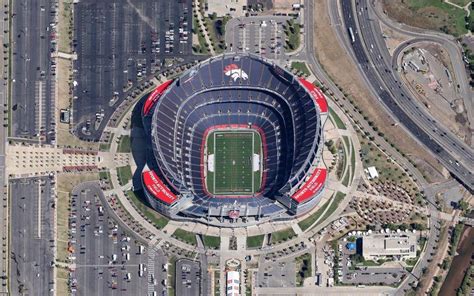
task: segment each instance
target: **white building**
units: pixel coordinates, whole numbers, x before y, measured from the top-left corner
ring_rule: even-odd
[[[376,260],[388,257],[392,257],[401,259],[416,258],[417,242],[416,234],[412,233],[383,233],[381,234],[372,234],[362,237],[362,254],[365,260]]]
[[[370,180],[375,178],[379,178],[377,177],[379,176],[377,171],[375,167],[373,166],[367,168],[368,178]]]

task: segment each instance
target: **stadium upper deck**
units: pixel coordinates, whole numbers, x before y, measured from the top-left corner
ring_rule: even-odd
[[[281,219],[310,210],[317,203],[319,194],[324,186],[326,171],[321,165],[319,156],[322,148],[322,127],[327,111],[327,105],[323,94],[314,85],[303,79],[299,79],[280,67],[252,55],[225,54],[205,61],[175,80],[166,82],[155,90],[144,103],[143,118],[153,149],[154,157],[143,174],[143,182],[150,203],[165,214],[192,217],[223,217],[236,216]],[[238,126],[257,131],[264,138],[263,177],[261,190],[244,198],[229,196],[213,196],[206,188],[204,180],[207,173],[201,152],[209,129],[220,127],[232,128]],[[157,178],[147,178],[151,170]],[[160,185],[157,191],[154,179]],[[170,195],[175,196],[169,204]]]

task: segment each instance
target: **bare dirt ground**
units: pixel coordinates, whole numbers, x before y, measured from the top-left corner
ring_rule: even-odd
[[[430,289],[432,282],[434,276],[436,276],[440,269],[437,263],[441,263],[446,255],[448,249],[448,245],[449,239],[448,230],[449,226],[452,226],[452,222],[446,222],[444,226],[442,226],[440,233],[439,239],[439,243],[438,248],[432,259],[432,260],[428,266],[426,271],[421,278],[419,283],[419,287],[417,291],[417,295],[425,295],[424,291]]]
[[[456,80],[450,58],[447,53],[440,45],[427,42],[417,43],[417,47],[426,50],[424,56],[429,66],[429,70],[428,74],[424,74],[416,73],[408,67],[408,71],[401,74],[406,84],[412,91],[414,98],[418,99],[427,112],[431,114],[441,122],[461,140],[465,142],[469,145],[471,144],[471,132],[467,112],[462,99],[456,88]],[[440,92],[435,91],[429,87],[429,81],[426,75],[433,75],[440,85]],[[454,83],[449,83],[445,71],[446,67],[454,79]],[[421,87],[422,91],[421,93],[416,90],[416,87]],[[427,103],[430,107],[426,109]]]
[[[71,48],[70,43],[71,42],[69,33],[71,29],[72,9],[72,0],[64,0],[59,2],[59,39],[58,48],[59,46],[59,51],[69,53],[71,52]]]
[[[90,172],[86,173],[62,173],[58,174],[57,181],[58,187],[58,191],[69,193],[67,192],[71,192],[74,187],[75,186],[83,182],[91,181],[95,180],[99,180],[99,174],[95,172]]]
[[[315,18],[315,31],[314,29],[315,51],[318,59],[325,70],[335,83],[342,87],[354,100],[358,105],[384,134],[404,152],[408,155],[415,161],[423,165],[419,166],[423,171],[430,181],[442,177],[443,169],[436,159],[430,154],[426,153],[426,149],[416,142],[408,133],[398,126],[391,126],[395,123],[381,105],[379,101],[371,95],[352,60],[341,46],[336,38],[336,34],[330,24],[327,4],[326,0],[316,0],[314,12]]]
[[[288,9],[291,10],[292,8],[292,4],[297,3],[297,1],[287,0],[273,0],[273,8],[277,10],[281,9],[288,10]]]
[[[392,55],[395,49],[402,43],[410,38],[396,31],[395,31],[384,24],[380,23],[381,30],[384,35],[386,36],[385,41],[387,47],[390,54],[391,55]]]
[[[58,76],[57,84],[58,90],[56,106],[57,140],[58,146],[70,146],[83,148],[98,149],[98,144],[96,143],[85,142],[80,140],[69,132],[70,125],[65,123],[61,123],[59,116],[60,114],[59,109],[71,109],[71,95],[69,91],[71,80],[70,80],[72,65],[72,61],[58,57],[57,62],[57,78]],[[71,14],[70,6],[72,1],[67,0],[59,2],[60,17],[61,19],[58,26],[60,37],[58,43],[59,49],[63,52],[71,52],[71,46],[68,33],[71,29],[69,21]]]

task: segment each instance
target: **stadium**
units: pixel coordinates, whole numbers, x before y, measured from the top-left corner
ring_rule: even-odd
[[[141,111],[145,132],[148,138],[147,163],[142,172],[142,184],[147,201],[155,210],[174,219],[200,219],[204,222],[220,224],[258,223],[262,221],[291,219],[310,211],[318,203],[325,184],[326,170],[320,157],[323,146],[323,126],[327,117],[328,107],[323,93],[311,83],[290,73],[279,66],[254,55],[224,54],[204,61],[175,79],[167,81],[157,87],[145,100]]]

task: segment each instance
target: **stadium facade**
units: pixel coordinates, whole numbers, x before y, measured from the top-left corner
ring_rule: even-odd
[[[323,144],[323,126],[327,118],[328,106],[323,93],[311,83],[290,73],[277,65],[253,55],[225,54],[204,61],[174,80],[170,80],[157,87],[147,98],[143,105],[142,114],[144,126],[149,142],[146,165],[142,173],[142,185],[149,204],[159,212],[174,219],[200,219],[204,222],[222,224],[258,223],[263,221],[290,219],[308,212],[318,203],[325,184],[327,172],[321,159]],[[261,141],[249,141],[252,148],[246,148],[247,142],[227,133],[239,131],[239,136],[252,131]],[[219,131],[217,137],[209,138],[210,131]],[[217,186],[221,191],[223,187],[230,194],[218,194]]]

